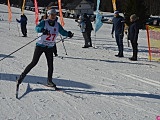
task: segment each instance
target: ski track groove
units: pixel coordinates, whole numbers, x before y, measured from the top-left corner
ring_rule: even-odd
[[[13,114],[14,112],[15,114],[13,115],[17,115],[15,111],[13,105],[15,105],[14,103],[12,106],[8,100],[8,96],[7,98],[6,94],[4,94],[5,97],[9,107],[11,108]],[[18,116],[15,116],[15,119],[20,117],[21,115],[21,113],[19,113]],[[18,105],[20,104],[16,105],[17,106],[21,109],[22,108]],[[14,91],[12,95],[16,96],[15,95],[15,93]],[[16,97],[14,100],[16,102],[17,101]],[[26,115],[27,118],[29,116],[25,114],[24,114],[22,115]],[[6,89],[8,87],[5,83]],[[23,112],[26,113],[26,112],[27,111]],[[7,94],[7,91],[6,92]],[[12,101],[13,101],[13,100],[12,99]],[[16,103],[16,104],[17,104],[18,103]]]
[[[119,105],[119,102],[120,102],[124,105],[126,106],[130,106],[130,107],[138,110],[139,111],[140,110],[154,115],[158,115],[154,113],[156,112],[154,112],[146,111],[146,109],[141,107],[142,106],[138,106],[134,104],[134,105],[124,100],[123,101],[121,100],[119,101],[118,99],[114,97],[111,98],[117,101],[112,101],[118,103]]]
[[[22,111],[23,109],[23,113],[21,112],[20,114],[22,114],[26,116],[27,120],[29,120],[31,118],[30,113],[25,109],[28,108],[29,108],[28,103],[27,104],[23,101],[18,99],[17,102],[18,100],[18,105],[21,110]],[[22,89],[25,89],[24,84],[22,87],[22,84],[19,88],[19,95],[21,93]],[[21,87],[21,88],[20,89],[20,87]]]
[[[64,104],[67,105],[70,107],[70,109],[66,109],[69,110],[70,113],[72,113],[72,110],[70,110],[71,108],[74,108],[76,110],[75,107],[73,107],[73,105],[69,103],[69,102],[62,99],[61,96],[54,95],[54,92],[59,92],[59,94],[64,94],[62,96],[65,96],[65,97],[68,96],[68,94],[67,93],[64,93],[62,91],[46,91],[47,92],[47,94],[50,94],[50,95],[48,95],[51,98],[57,101],[56,102],[58,102],[60,106],[61,105],[63,107]],[[78,113],[82,120],[85,120],[83,115],[81,115]],[[59,98],[62,101],[60,102],[55,99],[55,97]],[[70,97],[68,98],[73,97],[71,95],[69,95]],[[61,105],[62,103],[61,103],[63,101],[63,103],[64,103],[63,105]],[[51,92],[53,92],[53,94]],[[46,94],[45,92],[44,94]],[[54,97],[52,97],[53,95]],[[69,106],[72,106],[72,107]],[[52,89],[52,88],[51,88]],[[65,95],[66,94],[66,95]],[[75,98],[75,97],[74,97]],[[66,104],[65,104],[66,103]],[[67,107],[68,108],[68,107]],[[73,117],[73,116],[72,116]]]
[[[155,113],[153,112],[147,111],[144,109],[140,107],[142,106],[138,106],[135,104],[129,104],[131,103],[124,101],[126,102],[122,101],[117,101],[118,104],[120,102],[127,106],[128,105],[132,108],[137,109],[135,110],[140,110],[144,112],[151,113],[149,114],[154,114],[155,116]],[[89,83],[97,85],[103,86],[108,88],[108,86],[100,84],[94,82],[90,82],[88,81],[85,83]],[[116,73],[122,74],[119,72],[115,72],[114,70],[114,74],[118,74]],[[75,71],[74,75],[75,74],[77,74],[77,75],[79,74]],[[108,79],[112,81],[113,81],[113,79],[107,78]],[[123,87],[119,85],[120,88],[124,88]],[[94,69],[89,69],[92,70],[94,71]],[[118,98],[117,99],[113,97],[113,98],[117,100]],[[116,87],[117,89],[117,84]],[[85,66],[85,65],[84,64],[84,66]],[[88,68],[87,67],[87,69],[88,69]],[[126,75],[126,74],[125,73],[125,75]],[[136,107],[135,108],[135,106],[136,106]]]
[[[73,106],[71,104],[70,105],[68,101],[65,101],[65,100],[61,99],[61,97],[58,97],[59,98],[65,103],[67,103],[69,106]],[[79,114],[82,120],[83,120],[84,117],[82,115]],[[74,108],[76,110],[75,107],[71,107],[71,108]],[[67,110],[69,110],[72,113],[72,111],[68,109]],[[60,101],[59,104],[62,104]],[[51,95],[51,93],[49,93]],[[51,96],[50,96],[51,97]],[[56,96],[57,97],[57,96]],[[52,97],[53,98],[53,97]],[[57,102],[58,102],[58,101]],[[65,105],[66,105],[66,104]]]
[[[160,87],[160,82],[152,80],[153,79],[150,79],[143,77],[138,76],[134,74],[128,74],[118,73],[120,74],[127,77],[131,78],[135,80],[137,80],[141,82],[146,83],[150,85],[157,86],[155,87]]]
[[[33,106],[34,111],[36,116],[36,119],[38,119],[42,118],[37,116],[41,116],[41,115],[37,109],[36,111],[37,106],[35,105],[35,101],[34,103],[31,96],[33,95],[30,95],[29,98]],[[39,107],[39,106],[38,105],[38,107]]]
[[[33,107],[32,106],[33,109],[35,114],[34,114],[35,115],[34,118],[36,118],[36,119],[42,119],[45,118],[47,115],[43,116],[41,115],[41,113],[38,113],[43,111],[43,107],[41,107],[38,104],[41,104],[39,102],[36,103],[33,100],[35,100],[35,99],[33,99],[36,95],[30,94],[28,95],[29,97],[27,97],[28,100],[27,101],[31,101],[31,104],[30,105],[33,105]],[[38,99],[38,97],[35,98]],[[32,87],[31,88],[33,90]],[[32,92],[29,92],[32,93]],[[40,100],[40,99],[39,99]],[[41,101],[40,102],[41,102]],[[49,109],[49,108],[48,108]],[[37,110],[36,110],[37,109]],[[33,119],[33,118],[32,119]]]

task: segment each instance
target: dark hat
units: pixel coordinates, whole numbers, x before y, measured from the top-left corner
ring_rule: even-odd
[[[114,11],[114,14],[119,14],[119,11]]]

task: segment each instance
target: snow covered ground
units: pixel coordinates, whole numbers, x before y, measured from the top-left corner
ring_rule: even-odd
[[[124,38],[124,58],[118,58],[114,56],[117,52],[117,47],[115,41],[115,39],[111,38],[111,24],[104,24],[101,29],[97,32],[95,40],[94,32],[92,32],[92,39],[97,49],[91,48],[86,49],[82,48],[84,41],[76,22],[72,19],[65,18],[65,29],[74,32],[74,37],[71,39],[66,39],[65,45],[68,55],[66,55],[63,46],[61,42],[57,44],[59,56],[63,56],[63,60],[59,57],[54,57],[54,72],[53,79],[57,86],[64,89],[65,93],[56,91],[36,83],[41,82],[46,83],[47,67],[45,56],[43,54],[40,60],[36,67],[33,68],[20,86],[19,99],[15,98],[16,79],[30,62],[32,58],[35,45],[35,41],[13,54],[9,57],[0,62],[0,120],[156,120],[156,118],[160,113],[160,63],[148,61],[148,53],[146,35],[146,31],[142,30],[140,31],[139,40],[139,58],[137,62],[129,61],[128,58],[132,56],[132,51],[131,47],[127,47],[126,35]],[[35,28],[34,19],[34,13],[30,11],[24,11],[28,18],[28,38],[19,37],[17,23],[15,19],[21,17],[20,9],[16,8],[12,8],[12,21],[10,25],[10,30],[9,30],[7,6],[3,5],[0,5],[0,16],[4,16],[4,21],[0,21],[0,59],[11,53],[37,37],[37,34],[34,29]],[[59,36],[57,40],[61,40]]]

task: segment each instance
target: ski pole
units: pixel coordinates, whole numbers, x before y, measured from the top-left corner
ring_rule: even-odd
[[[128,47],[130,47],[130,44],[128,38],[127,41]]]
[[[43,35],[43,34],[40,36],[39,36],[33,40],[29,42],[23,46],[13,52],[6,56],[1,59],[0,60],[1,61],[10,56],[14,53],[18,51],[28,45],[33,42],[37,39]]]
[[[64,38],[63,40],[61,34],[60,36],[61,40],[66,54],[67,56],[67,52],[64,44]]]
[[[20,37],[20,30],[19,32],[18,22],[17,25],[19,35]]]
[[[68,39],[66,38],[68,37],[64,38],[56,42],[56,44],[64,40],[64,39]]]

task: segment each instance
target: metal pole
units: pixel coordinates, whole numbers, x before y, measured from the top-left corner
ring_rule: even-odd
[[[64,38],[63,40],[61,34],[60,36],[61,40],[66,54],[67,56],[67,52],[64,44]]]
[[[19,35],[20,37],[20,30],[19,32],[18,22],[17,25]]]
[[[13,52],[6,56],[1,59],[0,60],[1,61],[10,56],[21,49],[28,45],[43,35],[42,33],[42,35],[29,42],[23,46]]]

